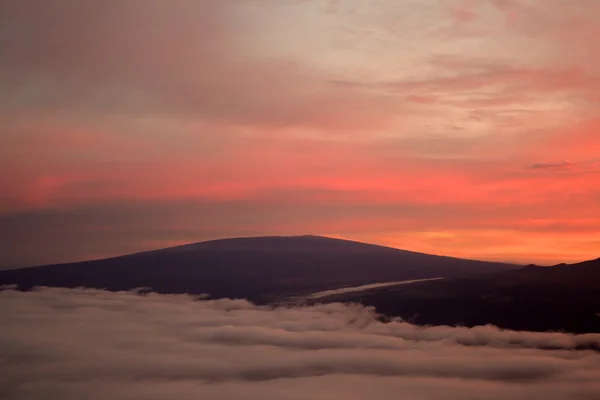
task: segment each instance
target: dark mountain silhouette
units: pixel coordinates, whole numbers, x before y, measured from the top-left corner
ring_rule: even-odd
[[[24,289],[40,286],[105,288],[111,290],[126,290],[143,287],[162,293],[188,293],[195,294],[208,293],[214,297],[228,297],[245,298],[258,302],[266,302],[280,297],[348,286],[354,286],[391,281],[440,277],[465,277],[512,269],[515,265],[468,260],[424,254],[351,241],[315,236],[298,236],[294,237],[267,237],[224,239],[181,246],[108,259],[5,271],[0,272],[0,285],[15,284]]]
[[[361,293],[352,293],[330,297],[326,301],[356,301],[372,306],[385,315],[402,317],[418,324],[433,325],[462,325],[471,326],[491,324],[507,329],[537,331],[600,332],[600,259],[570,265],[562,264],[552,267],[527,266],[523,268],[481,276],[420,283],[407,286],[390,287]]]

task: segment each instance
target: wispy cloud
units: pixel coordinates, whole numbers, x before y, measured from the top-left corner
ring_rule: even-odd
[[[529,166],[530,169],[539,170],[592,170],[596,168],[600,167],[600,161],[596,160],[590,160],[592,161],[572,162],[565,161],[557,162],[548,162],[536,163]]]
[[[569,169],[574,168],[575,164],[565,161],[561,161],[563,162],[547,163],[539,163],[533,164],[529,167],[532,169]]]

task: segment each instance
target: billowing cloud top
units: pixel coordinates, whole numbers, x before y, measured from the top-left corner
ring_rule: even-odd
[[[600,357],[597,352],[577,348],[600,348],[600,334],[578,335],[502,331],[492,326],[475,328],[428,327],[420,328],[402,322],[380,323],[371,310],[355,305],[332,304],[301,308],[277,308],[259,307],[242,300],[199,301],[187,296],[106,292],[80,289],[40,289],[29,293],[6,290],[0,293],[0,316],[4,324],[0,334],[0,394],[3,399],[182,399],[208,398],[213,399],[396,399],[399,394],[410,399],[571,399],[596,399],[600,393]]]
[[[0,267],[35,264],[101,257],[216,237],[267,234],[321,233],[424,251],[477,258],[546,262],[573,261],[597,257],[600,217],[599,118],[600,64],[596,55],[600,33],[600,4],[595,0],[451,0],[432,1],[352,0],[127,0],[87,1],[5,0],[0,3],[0,215]]]

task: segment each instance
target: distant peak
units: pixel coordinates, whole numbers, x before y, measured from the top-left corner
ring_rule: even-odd
[[[390,252],[403,252],[403,250],[395,249],[388,247],[354,241],[310,234],[305,235],[285,236],[268,236],[246,237],[228,238],[212,240],[162,250],[171,252],[176,251],[192,251],[198,249],[210,249],[224,251],[257,251],[280,252],[334,252],[357,253]]]

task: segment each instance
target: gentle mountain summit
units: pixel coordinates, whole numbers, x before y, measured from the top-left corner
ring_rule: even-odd
[[[321,252],[334,253],[339,252],[364,253],[398,252],[403,250],[377,245],[314,235],[303,235],[301,236],[281,236],[249,237],[233,238],[213,240],[174,247],[160,251],[178,252],[179,251],[194,251],[208,249],[227,251],[253,251],[276,252]]]
[[[310,235],[285,237],[258,237],[215,240],[101,260],[38,267],[0,272],[0,284],[16,284],[25,289],[36,286],[78,287],[105,288],[112,290],[127,290],[142,287],[147,287],[161,293],[207,293],[215,297],[241,297],[261,302],[281,297],[349,286],[356,286],[395,281],[444,277],[465,277],[512,269],[514,265],[437,256],[352,241]]]
[[[25,290],[36,286],[101,288],[116,291],[143,288],[161,293],[209,294],[215,298],[244,298],[262,304],[301,299],[305,302],[349,301],[374,306],[381,314],[405,318],[417,324],[434,325],[493,325],[514,330],[563,330],[573,332],[600,332],[600,259],[570,265],[560,264],[552,267],[524,266],[469,260],[425,254],[364,243],[318,236],[307,235],[237,238],[214,240],[101,260],[0,271],[0,285],[15,284]],[[403,285],[398,282],[429,280]],[[313,297],[314,293],[325,293],[330,295]]]

